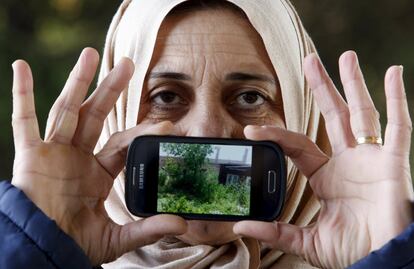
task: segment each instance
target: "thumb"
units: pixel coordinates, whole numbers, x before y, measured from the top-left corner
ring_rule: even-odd
[[[187,223],[183,218],[172,215],[157,215],[126,224],[120,227],[119,238],[112,242],[118,242],[114,244],[116,255],[120,256],[127,252],[131,251],[135,249],[155,242],[165,236],[171,236],[184,234],[187,230]]]
[[[296,255],[306,259],[311,249],[309,249],[313,244],[313,238],[310,227],[306,227],[304,228],[285,223],[277,222],[244,221],[242,221],[235,224],[233,228],[234,233],[241,235],[241,236],[255,238],[271,248],[283,251],[285,253]]]
[[[116,178],[116,177],[125,165],[127,155],[127,151],[129,144],[133,141],[135,137],[139,136],[152,134],[155,135],[167,135],[171,133],[173,128],[173,124],[169,121],[165,121],[154,125],[142,124],[136,126],[131,128],[124,131],[113,134],[99,153],[97,153],[96,157],[99,163],[111,174],[112,178]]]

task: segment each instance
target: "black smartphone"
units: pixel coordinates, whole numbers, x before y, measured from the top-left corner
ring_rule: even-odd
[[[253,220],[272,221],[280,215],[284,203],[286,184],[286,170],[285,157],[280,147],[272,141],[256,141],[233,139],[169,136],[141,136],[134,139],[129,148],[128,152],[126,170],[126,204],[132,214],[143,217],[164,213],[178,215],[188,219],[236,221],[249,219]]]

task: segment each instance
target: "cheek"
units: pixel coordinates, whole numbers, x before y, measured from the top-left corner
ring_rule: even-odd
[[[282,103],[281,99],[280,95],[276,103],[270,107],[269,107],[265,117],[263,117],[263,124],[261,125],[270,125],[286,129],[286,123],[285,119],[283,101]]]
[[[264,116],[262,125],[270,125],[286,129],[285,118],[284,120],[284,115],[283,113],[273,112],[271,113],[269,113],[268,116],[265,117]]]
[[[150,102],[141,102],[140,106],[137,120],[137,124],[145,123],[148,124],[156,124],[165,121],[169,121],[174,123],[178,121],[185,116],[188,110],[184,107],[179,109],[165,110],[156,109]]]
[[[259,126],[268,125],[284,128],[286,128],[286,126],[284,118],[284,114],[277,109],[273,110],[268,109],[263,111],[258,115],[253,116],[255,117],[245,116],[240,116],[236,117],[236,121],[238,121],[240,125],[244,127],[248,125],[255,125]]]

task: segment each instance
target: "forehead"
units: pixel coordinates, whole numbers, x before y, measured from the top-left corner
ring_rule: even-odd
[[[161,62],[170,64],[184,61],[193,61],[200,57],[209,57],[219,63],[221,58],[224,63],[230,59],[244,65],[260,64],[268,66],[272,66],[260,36],[252,26],[245,16],[234,11],[224,8],[225,9],[204,10],[189,12],[174,13],[168,16],[163,22],[159,30],[153,57],[156,62]]]

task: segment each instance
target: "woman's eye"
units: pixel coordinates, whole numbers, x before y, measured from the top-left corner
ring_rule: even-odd
[[[152,98],[153,102],[157,105],[174,105],[182,103],[182,99],[176,94],[173,92],[165,91],[157,94],[153,97]]]
[[[241,94],[236,98],[236,100],[237,104],[241,106],[256,106],[261,105],[265,102],[265,98],[260,94],[256,92],[246,92]]]

